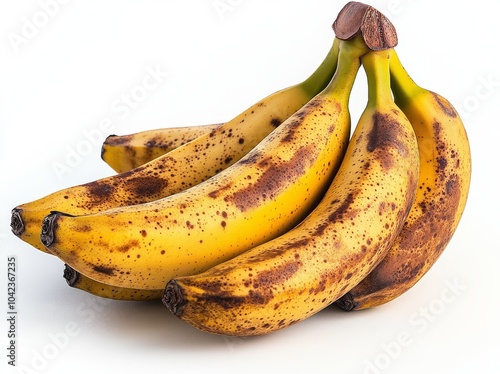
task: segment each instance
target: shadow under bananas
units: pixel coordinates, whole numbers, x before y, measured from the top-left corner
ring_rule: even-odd
[[[76,312],[79,317],[78,325],[84,333],[87,329],[104,340],[111,340],[127,346],[127,350],[139,351],[150,350],[167,352],[178,351],[189,351],[194,352],[198,350],[206,351],[211,350],[222,351],[227,349],[232,350],[236,345],[240,346],[243,341],[257,344],[259,339],[243,339],[205,333],[196,329],[180,320],[175,316],[162,304],[161,300],[145,301],[125,301],[107,299],[81,292],[79,296],[73,296],[73,302],[77,305]],[[253,344],[247,345],[250,349]]]
[[[218,340],[222,344],[224,344],[220,337],[212,336],[199,332],[181,321],[167,310],[160,300],[146,301],[124,301],[105,299],[91,295],[82,295],[82,303],[91,303],[99,307],[88,313],[87,323],[91,324],[94,329],[98,329],[99,335],[109,335],[113,340],[132,342],[140,350],[147,348],[157,348],[170,350],[201,347],[217,344]]]
[[[298,341],[309,340],[310,335],[323,331],[328,324],[335,331],[335,325],[345,323],[348,318],[355,324],[353,316],[334,308],[327,308],[306,320],[282,330],[271,334],[249,337],[235,337],[212,334],[201,331],[182,321],[166,309],[161,300],[145,301],[124,301],[107,299],[80,292],[71,296],[73,305],[77,304],[76,313],[80,318],[78,324],[83,332],[87,329],[104,339],[123,343],[135,351],[152,350],[167,352],[178,351],[218,351],[251,350],[264,341],[272,342],[278,339],[283,339],[283,335]],[[331,342],[334,346],[337,340],[332,336]]]

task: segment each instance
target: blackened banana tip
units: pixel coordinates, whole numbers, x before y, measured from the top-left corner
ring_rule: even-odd
[[[10,224],[12,232],[17,236],[19,236],[24,232],[25,228],[24,222],[21,215],[22,210],[18,208],[14,208],[11,213],[11,222]]]
[[[51,213],[44,218],[42,224],[41,230],[40,239],[42,243],[45,247],[50,247],[54,243],[55,239],[55,230],[57,226],[56,223],[58,217],[59,217],[60,213]]]
[[[63,277],[66,281],[69,286],[72,287],[76,284],[79,279],[80,275],[76,270],[69,266],[70,265],[65,264],[64,272],[63,273]]]
[[[353,297],[348,293],[340,298],[335,303],[336,306],[345,311],[350,311],[354,310],[356,305],[355,304]]]
[[[175,280],[170,280],[167,284],[165,290],[162,300],[163,304],[175,315],[179,316],[182,311],[182,306],[186,303],[183,297],[181,289]]]

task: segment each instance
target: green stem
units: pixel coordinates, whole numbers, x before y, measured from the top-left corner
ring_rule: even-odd
[[[415,83],[411,77],[404,68],[395,50],[391,50],[390,67],[390,73],[391,85],[395,98],[396,102],[399,104],[406,104],[408,100],[413,100],[411,99],[424,91],[424,89],[419,86]]]
[[[390,54],[390,50],[381,50],[379,51],[372,51],[363,56],[362,63],[367,76],[368,86],[368,105],[383,105],[389,101],[392,101],[392,94],[390,82],[389,62]]]
[[[333,44],[324,60],[314,72],[304,81],[300,85],[306,93],[307,93],[311,96],[313,96],[325,88],[332,78],[335,73],[337,67],[337,63],[339,51],[339,44],[340,40],[335,37]]]
[[[361,65],[361,57],[369,51],[368,48],[360,36],[347,41],[341,41],[339,44],[339,53],[337,69],[333,78],[323,92],[347,99],[348,100],[354,84],[356,76]]]

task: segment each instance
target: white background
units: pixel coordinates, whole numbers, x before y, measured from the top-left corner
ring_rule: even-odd
[[[174,317],[161,303],[132,303],[103,300],[68,287],[62,277],[63,265],[58,259],[35,250],[10,233],[10,209],[65,187],[94,180],[114,173],[100,158],[100,143],[89,147],[85,132],[95,134],[103,120],[111,126],[109,133],[126,134],[146,129],[227,121],[269,93],[301,81],[315,69],[330,47],[333,36],[331,24],[345,2],[327,0],[226,0],[170,1],[148,0],[62,0],[48,10],[42,5],[56,0],[20,0],[0,2],[0,139],[1,143],[0,308],[0,362],[2,372],[14,373],[113,372],[173,372],[199,370],[208,373],[248,373],[257,371],[328,373],[498,373],[500,365],[498,275],[499,255],[496,186],[498,151],[500,82],[497,13],[486,0],[456,3],[425,0],[385,0],[369,2],[392,20],[399,34],[399,55],[416,82],[447,97],[461,113],[470,137],[473,159],[473,177],[468,205],[456,235],[432,270],[409,292],[385,306],[368,311],[348,313],[329,308],[303,322],[270,335],[254,338],[228,338],[202,333]],[[7,365],[7,257],[17,258],[17,369]],[[149,69],[159,70],[163,79],[126,113],[121,98],[140,86]],[[352,94],[351,108],[354,122],[365,103],[364,78],[361,74]],[[70,160],[72,165],[62,174],[53,168]],[[70,154],[77,151],[81,157],[70,159]]]

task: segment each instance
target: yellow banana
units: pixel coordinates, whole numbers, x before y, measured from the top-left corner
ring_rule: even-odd
[[[408,120],[394,103],[390,90],[388,57],[389,51],[370,51],[362,60],[368,79],[368,103],[357,125],[343,161],[330,187],[314,211],[297,226],[281,236],[199,274],[175,278],[167,283],[162,301],[176,316],[201,330],[218,334],[242,336],[264,334],[281,329],[305,319],[328,306],[365,277],[383,257],[401,229],[414,197],[418,175],[418,150],[415,135]]]
[[[447,100],[438,94],[418,86],[404,69],[396,53],[392,53],[390,67],[393,89],[396,102],[411,122],[418,139],[420,159],[420,169],[417,194],[409,215],[402,231],[384,259],[364,280],[335,303],[344,310],[359,310],[382,305],[398,297],[415,285],[437,260],[451,239],[458,225],[465,207],[469,189],[471,174],[471,157],[468,139],[464,125],[457,112]]]
[[[44,219],[41,238],[43,244],[66,263],[88,277],[107,284],[144,289],[157,289],[165,286],[166,282],[174,276],[198,273],[285,232],[294,226],[310,212],[324,193],[338,168],[346,150],[350,132],[349,96],[360,64],[352,62],[361,49],[355,42],[351,48],[346,47],[340,54],[338,68],[330,84],[235,164],[206,181],[174,195],[148,203],[112,209],[91,215],[69,216],[61,212],[52,213]]]
[[[93,295],[109,299],[129,301],[142,301],[157,300],[161,299],[163,293],[163,289],[153,290],[145,290],[112,286],[97,282],[80,273],[66,264],[65,265],[63,276],[69,286],[86,292]]]
[[[286,119],[298,110],[328,84],[335,72],[338,52],[338,43],[335,41],[324,60],[312,75],[301,83],[281,90],[261,100],[231,120],[208,134],[203,135],[188,143],[133,170],[81,185],[60,190],[40,199],[17,206],[11,212],[11,227],[14,234],[36,248],[46,252],[39,239],[41,223],[44,217],[52,211],[61,211],[73,215],[89,214],[120,206],[124,206],[148,202],[176,193],[208,179],[234,163],[247,153]]]
[[[132,170],[189,142],[218,128],[222,124],[209,124],[209,125],[163,128],[143,131],[125,135],[111,135],[107,137],[103,143],[101,151],[101,158],[116,172],[121,173]]]

